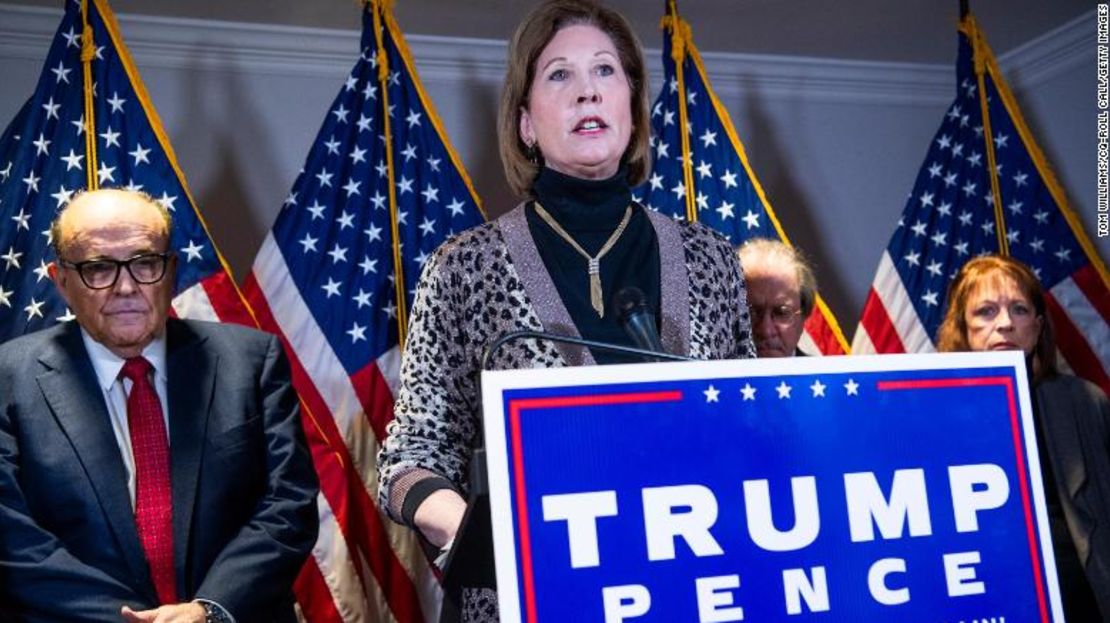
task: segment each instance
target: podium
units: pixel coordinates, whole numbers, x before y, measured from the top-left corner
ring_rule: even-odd
[[[491,515],[485,463],[485,450],[479,447],[471,458],[471,487],[467,502],[467,509],[444,567],[443,580],[444,601],[441,610],[440,623],[457,623],[461,622],[462,592],[464,588],[483,588],[496,589],[496,580],[494,566]]]
[[[472,533],[490,521],[501,622],[640,622],[768,620],[817,621],[893,620],[924,623],[939,620],[1062,620],[1025,368],[1021,352],[636,364],[580,368],[485,372],[482,378],[488,495],[476,494],[447,575],[480,584],[488,579],[487,543]]]

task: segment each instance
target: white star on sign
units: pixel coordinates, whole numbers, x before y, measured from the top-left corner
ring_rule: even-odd
[[[750,383],[746,383],[744,387],[740,389],[742,394],[744,401],[755,401],[756,388],[750,385]]]
[[[709,385],[709,386],[706,390],[702,391],[706,398],[707,403],[713,402],[714,403],[719,402],[719,395],[720,391],[716,389],[713,385]]]
[[[809,387],[813,393],[813,397],[825,397],[825,390],[827,386],[821,383],[819,379],[818,379]]]
[[[844,386],[847,395],[858,395],[859,384],[850,378],[843,386]]]
[[[775,388],[778,394],[778,399],[787,399],[791,398],[792,387],[786,384],[785,381],[783,381]]]

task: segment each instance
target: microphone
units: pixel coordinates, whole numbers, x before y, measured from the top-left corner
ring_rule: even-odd
[[[590,340],[582,338],[563,335],[540,331],[526,330],[519,330],[503,334],[488,345],[483,354],[481,370],[489,370],[493,355],[507,343],[522,339],[531,339],[576,345],[621,354],[638,356],[647,361],[691,361],[691,358],[671,354],[663,351],[660,344],[659,350],[649,350],[639,346],[633,347]],[[651,324],[651,330],[658,344],[658,336],[652,319]]]
[[[661,353],[666,352],[661,342],[656,326],[656,320],[653,312],[648,308],[645,295],[638,287],[629,286],[619,290],[613,297],[613,308],[622,327],[639,349]]]

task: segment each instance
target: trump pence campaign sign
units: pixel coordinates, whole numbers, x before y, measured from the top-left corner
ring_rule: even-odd
[[[1017,352],[668,363],[579,368],[488,372],[483,375],[484,418],[501,621],[509,622],[852,621],[953,622],[1062,620],[1023,358]]]

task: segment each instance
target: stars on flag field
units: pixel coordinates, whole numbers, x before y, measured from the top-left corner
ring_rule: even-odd
[[[47,278],[45,268],[53,258],[48,221],[85,188],[90,172],[103,187],[145,191],[170,211],[174,220],[174,238],[170,243],[180,259],[175,287],[181,292],[223,269],[213,245],[193,211],[184,188],[168,158],[156,128],[136,92],[135,79],[127,73],[118,48],[108,42],[108,34],[96,19],[92,29],[94,39],[91,87],[94,100],[93,128],[87,125],[89,117],[83,106],[84,75],[80,64],[81,44],[80,11],[68,7],[44,68],[44,79],[39,81],[24,119],[15,121],[23,131],[5,133],[5,144],[0,146],[0,224],[0,256],[0,341],[57,322],[74,318]],[[86,154],[86,138],[95,138],[95,159]],[[185,209],[178,211],[175,203],[179,198]]]
[[[859,396],[861,384],[851,377],[841,380],[815,378],[811,380],[800,377],[778,379],[776,384],[773,379],[744,379],[742,385],[735,381],[722,379],[709,384],[702,391],[706,403],[726,404],[732,402],[757,402],[762,399],[781,401],[803,399],[822,399],[840,396],[848,397]]]

